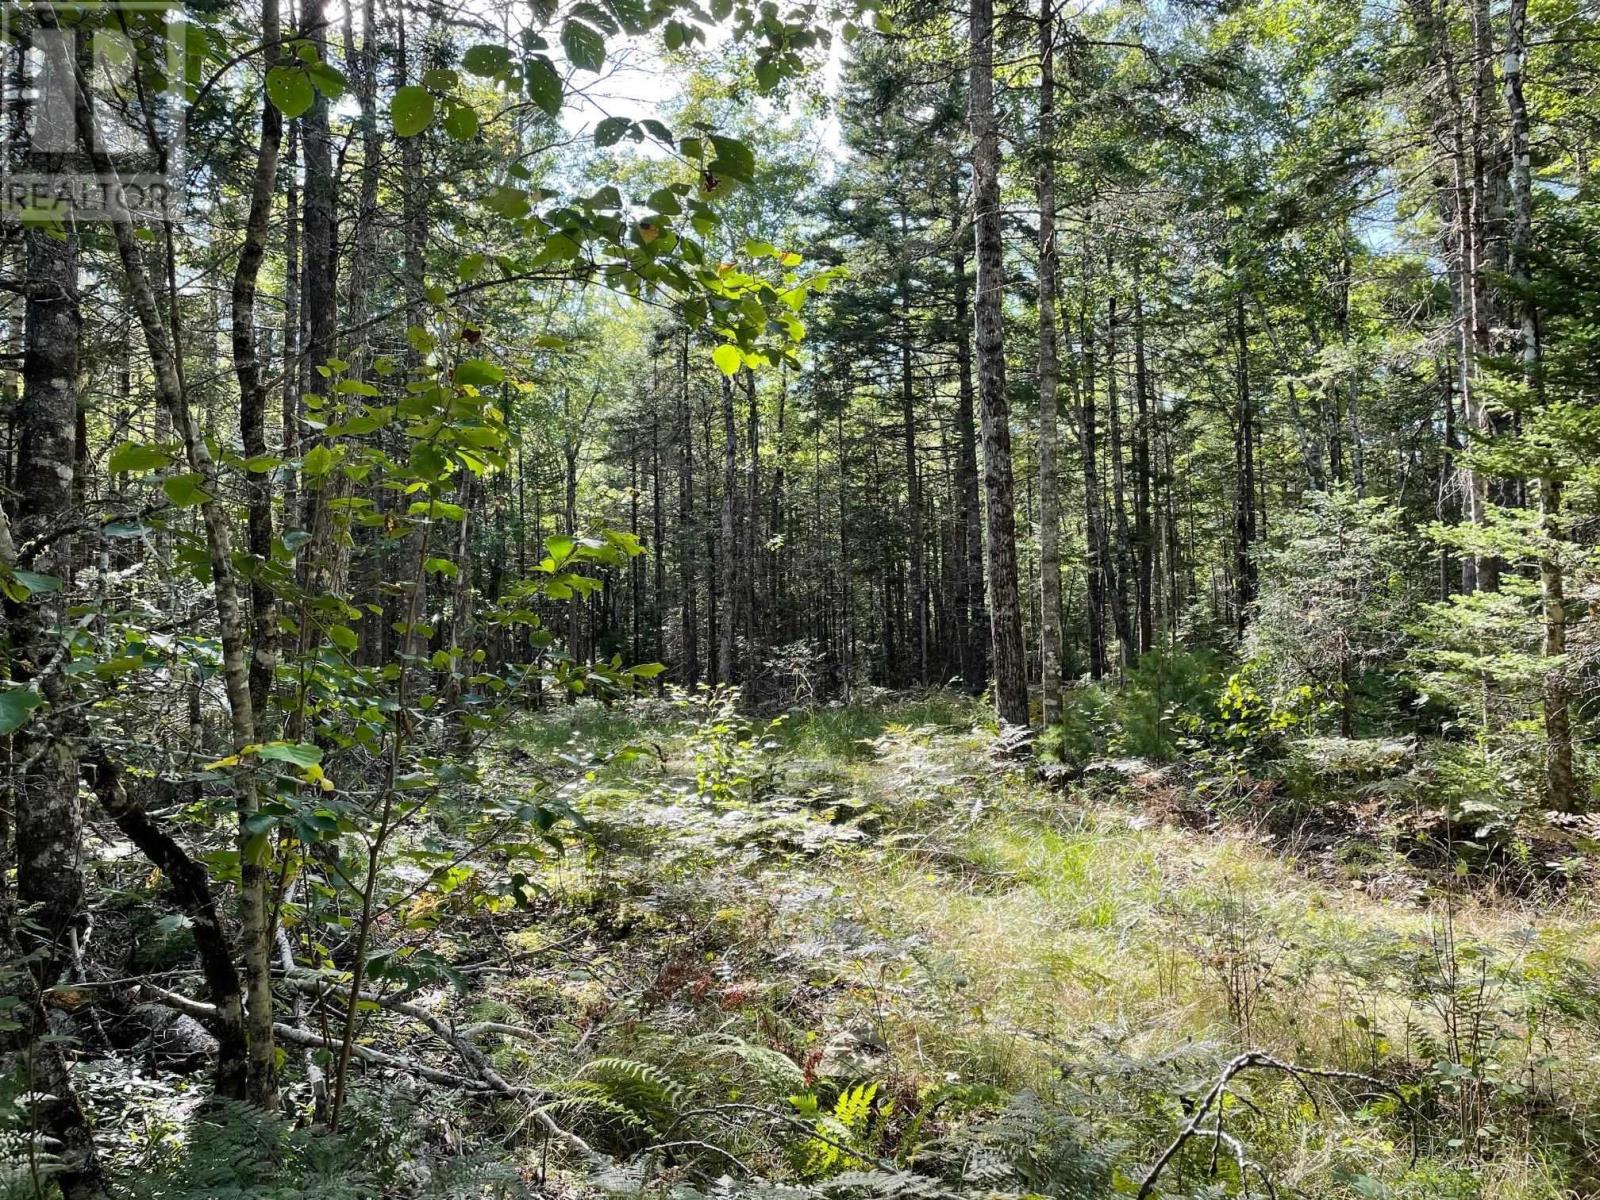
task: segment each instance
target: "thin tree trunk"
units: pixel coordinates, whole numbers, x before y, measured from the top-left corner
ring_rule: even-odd
[[[156,397],[181,441],[190,471],[199,477],[200,510],[209,559],[222,653],[223,678],[234,750],[254,743],[255,725],[250,686],[248,625],[233,557],[230,528],[219,497],[223,494],[215,462],[191,410],[181,374],[176,343],[163,316],[130,220],[116,219],[111,224],[131,298],[153,367]],[[277,1106],[277,1074],[269,959],[261,957],[263,947],[271,954],[264,886],[241,886],[241,938],[246,954],[246,1025],[249,1057],[248,1096],[261,1107],[274,1111]],[[255,852],[250,827],[259,808],[256,779],[248,769],[235,772],[235,795],[241,862]],[[115,169],[102,151],[86,84],[79,80],[75,105],[79,142],[103,175],[115,178]]]
[[[1105,632],[1106,595],[1105,590],[1108,542],[1101,500],[1102,488],[1098,469],[1096,387],[1093,332],[1090,319],[1091,303],[1086,297],[1080,314],[1080,343],[1082,347],[1081,396],[1079,414],[1086,535],[1086,565],[1087,637],[1090,674],[1095,681],[1104,678],[1107,671]],[[1086,249],[1084,255],[1084,275],[1086,288],[1089,281],[1090,260]]]
[[[989,639],[983,558],[982,513],[977,454],[977,436],[972,369],[972,355],[966,255],[957,249],[953,262],[958,383],[957,398],[958,454],[957,482],[962,526],[962,677],[969,694],[980,695],[988,681],[987,651]]]
[[[686,327],[680,341],[678,395],[679,500],[677,530],[677,551],[679,563],[681,598],[682,683],[686,688],[693,689],[699,684],[699,677],[696,546],[696,524],[694,508],[694,434],[689,393],[689,333]]]
[[[917,459],[917,429],[911,336],[912,309],[910,291],[910,267],[903,265],[899,271],[898,288],[900,308],[899,346],[902,437],[907,494],[908,553],[910,573],[911,637],[914,656],[915,682],[925,686],[929,680],[927,604],[924,553],[924,520],[922,488]],[[907,239],[907,218],[902,197],[899,215],[901,242]]]
[[[1567,644],[1564,571],[1554,544],[1560,536],[1558,523],[1562,497],[1561,480],[1552,471],[1539,480],[1539,528],[1546,545],[1539,562],[1544,628],[1542,652],[1548,661],[1543,679],[1546,790],[1549,806],[1560,811],[1577,811],[1581,806],[1574,766],[1571,721],[1571,689],[1566,673]],[[1524,381],[1531,395],[1542,402],[1541,343],[1537,307],[1532,294],[1533,200],[1529,117],[1525,97],[1527,0],[1510,0],[1506,48],[1503,61],[1504,90],[1510,122],[1513,213],[1507,266],[1521,293],[1520,319]]]
[[[721,406],[723,442],[723,463],[719,542],[721,593],[721,603],[717,628],[718,675],[722,684],[733,684],[737,676],[737,650],[736,641],[738,597],[738,550],[736,537],[737,435],[732,378],[724,374],[721,379]]]
[[[1061,572],[1057,484],[1057,398],[1058,376],[1056,316],[1057,270],[1054,85],[1054,0],[1040,0],[1039,36],[1040,80],[1038,129],[1040,160],[1037,183],[1039,214],[1038,282],[1039,510],[1041,680],[1042,722],[1047,729],[1061,719]]]
[[[1105,375],[1107,383],[1107,419],[1109,440],[1108,449],[1112,478],[1111,503],[1113,548],[1110,584],[1112,616],[1119,645],[1121,667],[1125,670],[1132,666],[1137,656],[1137,643],[1132,619],[1129,592],[1133,577],[1132,560],[1127,515],[1125,469],[1123,448],[1121,402],[1118,385],[1120,367],[1116,332],[1118,321],[1116,298],[1112,296],[1108,302]]]
[[[255,310],[259,272],[265,256],[277,174],[283,120],[275,106],[263,96],[260,138],[243,240],[232,285],[230,318],[233,364],[240,391],[240,440],[246,458],[267,455],[266,423],[268,388],[261,360]],[[268,709],[277,660],[278,626],[277,607],[268,569],[272,561],[273,527],[271,471],[248,471],[247,494],[247,544],[254,566],[250,581],[253,651],[250,663],[250,688],[258,741],[270,740]],[[279,58],[279,12],[277,0],[262,0],[263,70],[272,71]],[[244,863],[240,870],[247,875],[261,868]]]
[[[757,568],[761,542],[760,531],[762,508],[760,501],[760,438],[759,403],[754,372],[746,371],[745,386],[747,402],[747,481],[744,529],[744,538],[741,545],[741,571],[744,584],[745,624],[749,646],[750,660],[747,665],[747,678],[753,677],[760,660],[763,629],[759,601],[760,573]]]
[[[1135,511],[1134,546],[1136,557],[1138,650],[1143,653],[1151,649],[1154,643],[1154,552],[1151,486],[1150,436],[1152,389],[1145,344],[1142,294],[1136,292],[1134,301],[1136,422],[1133,432],[1134,500]]]
[[[993,0],[973,0],[970,19],[971,73],[969,116],[973,152],[977,291],[975,306],[975,343],[984,450],[984,470],[988,509],[988,564],[996,703],[1001,721],[1026,726],[1029,712],[1018,575],[1002,304],[1004,289],[1003,246],[999,182],[1000,152],[993,94]]]
[[[287,181],[285,198],[284,303],[282,360],[283,367],[280,397],[283,458],[292,460],[298,457],[300,440],[300,356],[301,340],[300,225],[298,171],[298,127],[290,126],[285,156]],[[283,526],[286,530],[302,528],[297,473],[292,469],[285,471],[283,490]]]
[[[1256,567],[1252,550],[1256,539],[1254,438],[1254,419],[1250,386],[1248,347],[1244,292],[1241,285],[1235,296],[1235,314],[1237,407],[1235,437],[1235,518],[1236,634],[1243,640],[1255,594]]]

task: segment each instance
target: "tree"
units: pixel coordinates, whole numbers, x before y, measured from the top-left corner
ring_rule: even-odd
[[[996,705],[1001,721],[1025,726],[1029,720],[1015,536],[1012,469],[1002,304],[1005,289],[999,179],[1000,153],[993,97],[993,6],[990,0],[975,0],[970,15],[970,127],[974,181],[974,224],[977,273],[974,310],[978,395],[981,403],[987,512],[987,557]]]
[[[1247,653],[1261,664],[1280,695],[1306,685],[1320,698],[1338,705],[1340,735],[1355,737],[1358,691],[1365,673],[1395,663],[1406,648],[1406,629],[1416,609],[1414,546],[1404,532],[1401,510],[1380,500],[1358,497],[1348,485],[1326,493],[1309,493],[1301,507],[1281,518],[1277,544],[1258,553],[1262,589],[1252,615]]]

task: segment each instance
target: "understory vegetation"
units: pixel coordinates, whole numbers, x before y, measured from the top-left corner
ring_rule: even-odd
[[[1102,759],[1065,791],[1033,762],[994,757],[994,729],[979,704],[952,693],[826,708],[770,723],[738,715],[727,692],[606,707],[590,703],[521,721],[482,753],[485,778],[546,794],[583,818],[544,853],[482,852],[451,804],[408,833],[383,886],[398,896],[385,936],[408,950],[362,1015],[361,1040],[405,1060],[485,1078],[448,1040],[467,1037],[519,1100],[437,1087],[379,1063],[359,1064],[347,1120],[336,1135],[301,1126],[316,1102],[308,1079],[290,1066],[283,1117],[214,1102],[150,1043],[85,1075],[104,1154],[131,1196],[517,1196],[534,1189],[580,1196],[1089,1197],[1137,1193],[1170,1144],[1191,1132],[1156,1179],[1153,1195],[1195,1197],[1243,1192],[1361,1197],[1560,1197],[1600,1187],[1600,979],[1588,875],[1485,881],[1420,851],[1410,801],[1387,800],[1362,826],[1330,836],[1293,806],[1296,786],[1346,786],[1352,807],[1417,769],[1408,758],[1329,764],[1322,739],[1288,739],[1281,757],[1256,759],[1249,789],[1233,765]],[[89,871],[135,923],[159,886],[115,847]],[[180,927],[147,924],[130,950],[174,987],[192,968]],[[1111,705],[1084,694],[1110,751],[1167,735],[1139,726],[1144,700]],[[444,858],[446,885],[406,898],[407,882]],[[497,881],[515,875],[536,897],[519,906],[495,898]],[[19,1196],[34,1194],[20,1160],[8,1184]],[[105,1019],[114,1040],[138,1010]]]

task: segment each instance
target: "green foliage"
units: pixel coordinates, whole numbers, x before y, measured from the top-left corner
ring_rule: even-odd
[[[1416,544],[1403,528],[1403,512],[1396,506],[1376,498],[1360,498],[1347,486],[1328,492],[1314,492],[1281,521],[1276,540],[1258,555],[1261,590],[1247,645],[1257,686],[1269,688],[1274,707],[1291,708],[1304,703],[1294,698],[1303,688],[1320,700],[1338,703],[1344,713],[1343,732],[1353,734],[1354,692],[1366,672],[1390,667],[1405,650],[1405,633],[1416,606]]]
[[[776,754],[781,745],[779,734],[787,718],[782,716],[758,723],[743,716],[739,710],[739,690],[727,687],[701,688],[692,694],[673,689],[674,704],[687,714],[689,746],[695,773],[695,786],[699,797],[718,806],[748,804],[760,801],[776,786],[782,769]]]
[[[214,1109],[194,1115],[181,1142],[172,1146],[168,1157],[146,1173],[127,1179],[125,1195],[131,1200],[246,1200],[364,1200],[382,1187],[379,1161],[374,1154],[342,1138],[313,1128],[297,1128],[280,1117],[240,1103],[220,1102]]]
[[[1155,762],[1172,762],[1184,749],[1192,715],[1211,707],[1225,669],[1223,657],[1208,650],[1162,648],[1143,654],[1118,686],[1084,683],[1062,692],[1062,722],[1042,734],[1037,747],[1041,756],[1077,765],[1101,756],[1145,758]]]

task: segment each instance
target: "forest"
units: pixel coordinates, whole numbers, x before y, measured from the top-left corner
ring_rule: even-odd
[[[0,18],[0,1200],[599,1198],[646,1200],[1578,1200],[1600,1194],[1600,41],[1592,0],[226,0],[5,0]]]

